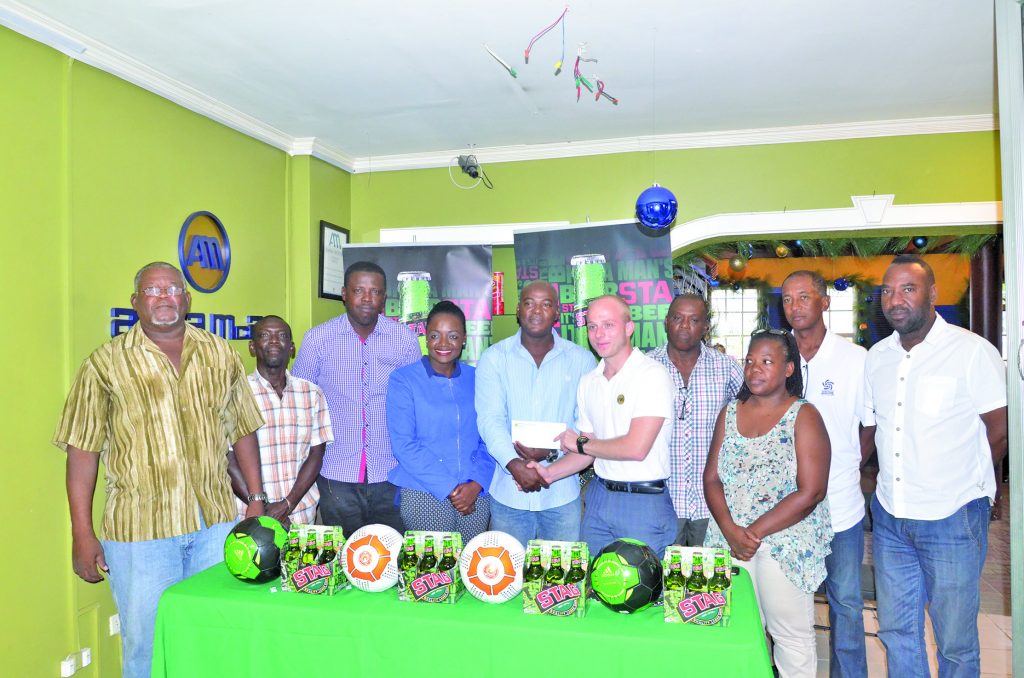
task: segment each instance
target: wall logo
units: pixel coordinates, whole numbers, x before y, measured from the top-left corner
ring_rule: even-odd
[[[224,226],[214,214],[206,211],[199,211],[191,214],[186,218],[179,235],[178,251],[181,268],[189,284],[199,292],[212,293],[221,288],[226,281],[230,270],[231,256],[229,240]]]

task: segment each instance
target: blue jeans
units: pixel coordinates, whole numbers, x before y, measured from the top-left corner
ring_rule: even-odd
[[[319,506],[321,520],[324,525],[341,525],[346,539],[358,529],[369,524],[383,524],[391,527],[402,534],[406,531],[399,507],[398,487],[386,481],[375,483],[352,483],[334,480],[319,475],[316,482],[320,493]]]
[[[835,534],[831,544],[832,553],[825,558],[827,573],[825,587],[829,606],[830,646],[830,677],[835,678],[867,678],[867,670],[863,615],[863,600],[861,588],[861,566],[864,554],[864,534],[863,521],[859,521],[855,526]]]
[[[666,547],[672,543],[676,535],[677,521],[675,511],[668,491],[657,494],[639,494],[609,491],[596,476],[588,485],[586,492],[585,509],[582,522],[582,538],[587,544],[592,559],[606,545],[619,538],[630,538],[642,541],[652,548],[659,559],[663,556]]]
[[[567,504],[538,511],[515,509],[504,505],[492,497],[490,505],[491,522],[490,526],[492,530],[505,532],[515,537],[525,548],[529,540],[536,539],[559,541],[578,541],[580,536],[581,501],[578,496]]]
[[[201,520],[201,530],[171,538],[134,542],[101,541],[109,570],[108,576],[120,619],[122,642],[122,678],[147,678],[151,671],[155,621],[159,599],[165,589],[224,560],[224,541],[235,523],[220,523],[207,528]]]
[[[989,498],[983,497],[965,504],[950,516],[940,520],[918,520],[894,518],[874,498],[872,502],[873,532],[873,550],[878,601],[879,635],[887,651],[888,675],[900,678],[928,678],[929,670],[924,640],[924,609],[926,602],[936,638],[940,678],[978,676],[980,672],[980,655],[977,622],[980,604],[979,582],[986,555],[990,509]]]

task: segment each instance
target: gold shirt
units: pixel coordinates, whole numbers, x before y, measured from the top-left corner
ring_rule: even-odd
[[[261,427],[264,422],[248,385],[241,359],[225,340],[186,324],[180,370],[176,371],[168,358],[138,325],[95,350],[79,367],[52,442],[65,451],[68,445],[99,454],[105,468],[106,496],[101,535],[105,539],[128,542],[167,538],[200,530],[200,509],[206,526],[234,520],[236,514],[227,469],[226,451],[236,440]]]

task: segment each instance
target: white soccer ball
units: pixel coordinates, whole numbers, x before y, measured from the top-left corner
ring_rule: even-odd
[[[489,531],[478,535],[465,546],[460,557],[460,570],[462,579],[468,591],[475,597],[485,602],[494,603],[506,602],[521,592],[523,581],[523,567],[525,559],[525,548],[518,540],[506,533],[498,531]]]
[[[354,587],[370,592],[379,592],[389,589],[398,582],[397,560],[403,540],[399,532],[388,526],[380,524],[371,524],[358,529],[347,539],[340,557],[343,569],[348,579]]]

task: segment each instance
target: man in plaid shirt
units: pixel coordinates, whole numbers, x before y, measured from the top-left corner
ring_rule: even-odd
[[[721,409],[734,398],[743,382],[743,374],[733,359],[707,347],[703,340],[709,329],[710,321],[707,303],[701,295],[684,294],[675,298],[669,308],[665,321],[668,343],[652,350],[648,355],[664,365],[671,375],[675,389],[675,413],[670,450],[671,474],[668,485],[677,517],[678,529],[674,543],[685,546],[699,546],[703,544],[710,514],[704,498],[702,474],[705,466],[716,420]]]
[[[321,470],[326,444],[333,440],[329,410],[323,393],[316,384],[291,375],[286,368],[295,351],[290,327],[281,317],[270,315],[261,319],[254,325],[249,350],[257,360],[257,370],[248,376],[248,382],[266,423],[257,433],[259,443],[264,491],[268,494],[265,514],[278,520],[287,528],[291,522],[309,524],[314,521],[319,495],[315,482]],[[249,494],[239,484],[240,477],[232,473],[236,494],[241,497]],[[239,501],[239,516],[244,518],[245,504]]]

